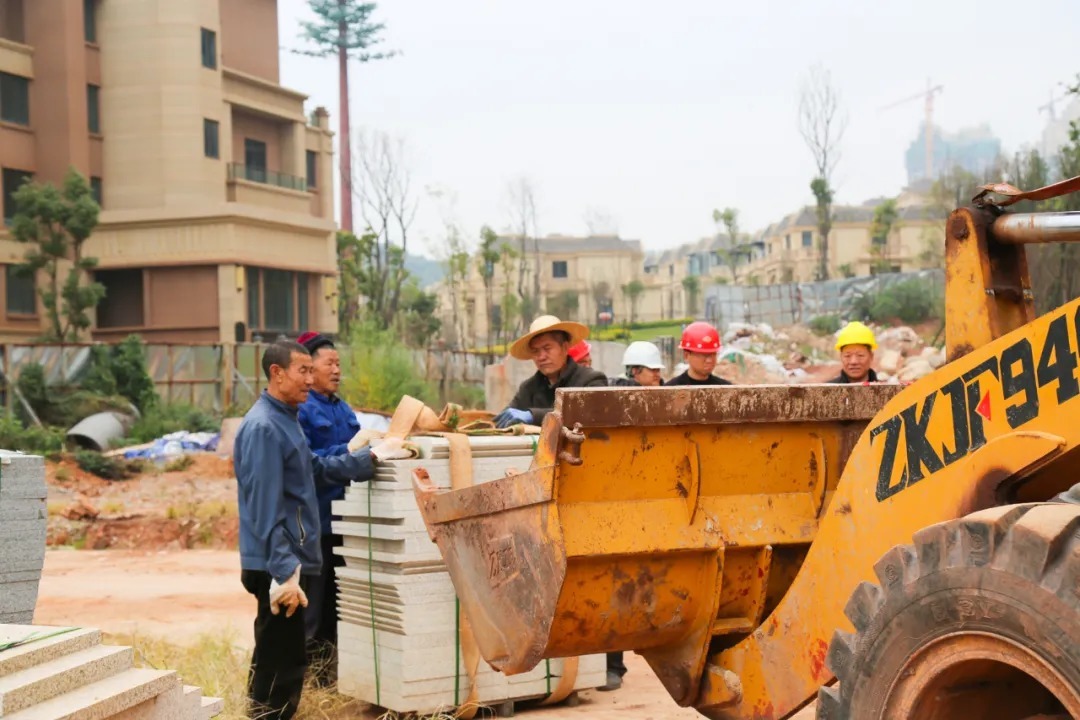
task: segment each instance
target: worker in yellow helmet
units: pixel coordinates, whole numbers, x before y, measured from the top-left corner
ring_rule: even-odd
[[[876,339],[871,329],[861,322],[850,322],[837,333],[836,349],[840,354],[842,370],[839,376],[828,382],[835,384],[858,384],[878,381],[876,373],[871,366],[877,346]]]

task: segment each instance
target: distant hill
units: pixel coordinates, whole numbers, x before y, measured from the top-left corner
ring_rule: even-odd
[[[441,262],[422,256],[406,253],[405,267],[417,280],[421,288],[426,288],[444,279],[445,269]]]

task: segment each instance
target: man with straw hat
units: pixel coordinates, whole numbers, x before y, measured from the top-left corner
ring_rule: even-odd
[[[581,323],[560,321],[556,316],[546,315],[536,318],[530,325],[529,332],[514,342],[509,351],[512,357],[522,360],[532,360],[537,368],[536,374],[522,383],[509,406],[495,418],[496,427],[503,428],[518,424],[539,425],[554,406],[555,392],[557,388],[591,387],[607,387],[607,379],[602,372],[577,364],[570,355],[570,349],[588,337],[589,329]]]

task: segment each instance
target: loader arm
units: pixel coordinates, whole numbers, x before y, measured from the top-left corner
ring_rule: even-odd
[[[958,210],[949,221],[946,248],[949,364],[910,386],[793,386],[560,390],[528,472],[465,490],[437,493],[417,483],[417,499],[431,535],[438,544],[487,662],[509,674],[526,671],[544,658],[633,649],[645,658],[678,704],[695,707],[708,718],[780,720],[810,702],[820,686],[834,679],[825,661],[833,631],[852,627],[843,610],[862,581],[898,582],[906,569],[882,556],[924,527],[982,509],[1016,501],[1048,500],[1080,478],[1080,389],[1077,378],[1080,299],[1034,320],[1022,242],[1046,240],[1045,226],[1029,222],[1000,243],[992,235],[996,224],[1016,218],[988,210]],[[994,614],[993,599],[931,608],[935,615]],[[989,540],[974,534],[967,545],[942,551],[979,555]],[[830,656],[832,668],[845,658]]]

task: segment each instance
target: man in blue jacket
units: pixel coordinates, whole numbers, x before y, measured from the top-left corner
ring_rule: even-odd
[[[360,429],[355,413],[349,405],[336,396],[341,380],[340,358],[331,339],[320,333],[306,332],[297,339],[311,354],[313,367],[312,384],[306,401],[299,407],[299,421],[314,455],[321,457],[333,457],[347,452],[348,443]],[[321,574],[310,579],[307,594],[309,604],[304,614],[310,661],[317,681],[332,683],[333,657],[337,642],[337,597],[335,589],[335,568],[344,565],[344,558],[333,553],[333,548],[340,543],[340,537],[331,534],[331,502],[344,498],[345,489],[343,485],[321,484],[316,489],[320,521],[321,552],[323,561]]]
[[[320,574],[322,566],[316,484],[327,483],[345,484],[355,479],[370,480],[374,463],[400,449],[401,441],[393,438],[369,449],[322,458],[313,454],[297,420],[298,406],[306,400],[312,384],[312,359],[306,348],[294,342],[277,342],[265,349],[261,363],[269,385],[244,418],[234,443],[234,465],[237,476],[242,584],[257,600],[257,615],[254,628],[255,642],[248,687],[252,716],[274,720],[291,720],[299,704],[307,662],[304,616],[302,609],[308,605],[306,590],[310,577]]]

